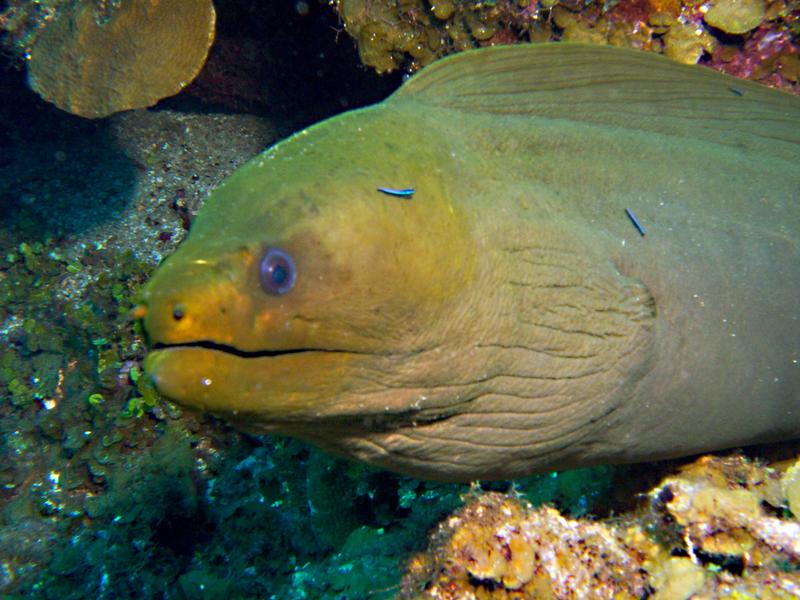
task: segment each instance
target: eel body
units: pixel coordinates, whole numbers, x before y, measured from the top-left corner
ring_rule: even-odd
[[[331,451],[418,477],[445,480],[496,479],[601,463],[633,462],[800,437],[800,98],[652,55],[607,47],[557,44],[490,48],[455,55],[424,69],[384,102],[322,122],[274,146],[241,168],[212,193],[181,247],[157,271],[142,294],[143,323],[153,348],[144,367],[161,393],[179,403],[223,415],[251,430],[299,436]]]

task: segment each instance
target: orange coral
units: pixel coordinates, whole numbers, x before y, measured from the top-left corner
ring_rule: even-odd
[[[552,508],[535,508],[515,497],[492,493],[472,498],[465,506],[441,523],[431,538],[429,550],[412,558],[402,585],[401,597],[450,599],[471,598],[521,599],[526,598],[635,598],[647,593],[657,600],[694,597],[795,598],[800,587],[800,523],[788,514],[776,515],[787,506],[797,512],[800,493],[800,458],[767,468],[738,455],[725,458],[708,456],[695,461],[664,481],[649,494],[650,502],[640,513],[603,522],[567,519]]]
[[[205,61],[215,30],[215,12],[211,0],[131,0],[119,4],[102,1],[98,3],[84,0],[61,10],[39,35],[30,53],[29,72],[30,85],[40,96],[64,110],[84,117],[97,118],[124,110],[149,106],[163,98],[177,93],[197,75]]]

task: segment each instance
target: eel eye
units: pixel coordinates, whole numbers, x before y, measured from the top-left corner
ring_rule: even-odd
[[[260,263],[259,275],[261,286],[265,292],[274,295],[282,295],[290,291],[294,285],[296,278],[296,268],[293,259],[284,251],[278,248],[268,248],[265,252]]]

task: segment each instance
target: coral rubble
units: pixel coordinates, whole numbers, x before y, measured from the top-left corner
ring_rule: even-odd
[[[470,497],[466,505],[444,520],[431,537],[429,550],[411,559],[402,586],[403,598],[637,598],[646,596],[660,599],[733,597],[750,598],[797,598],[800,594],[800,522],[787,509],[787,504],[797,509],[799,458],[791,466],[778,464],[767,468],[736,454],[731,457],[705,456],[664,480],[648,494],[646,505],[634,514],[601,522],[568,519],[549,506],[536,509],[516,496],[493,493]]]
[[[30,50],[29,79],[31,87],[44,98],[66,111],[85,117],[96,118],[129,109],[150,106],[162,98],[176,94],[197,75],[204,63],[215,32],[215,10],[210,0],[163,0],[156,2],[138,0],[122,3],[85,1],[72,4],[62,4],[38,35]]]

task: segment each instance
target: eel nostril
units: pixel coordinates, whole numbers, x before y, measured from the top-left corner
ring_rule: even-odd
[[[173,307],[172,317],[175,321],[179,321],[184,318],[185,312],[185,308],[182,304],[178,304]]]

